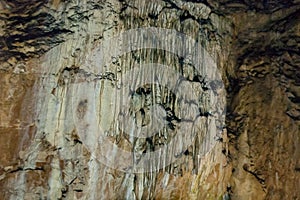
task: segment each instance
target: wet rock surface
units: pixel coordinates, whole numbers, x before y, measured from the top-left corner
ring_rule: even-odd
[[[300,105],[300,93],[299,14],[300,4],[296,1],[198,1],[164,0],[144,1],[140,0],[78,1],[69,0],[35,1],[14,1],[0,1],[1,32],[0,37],[0,89],[0,145],[0,189],[3,199],[300,199],[300,167]],[[177,161],[157,172],[150,172],[137,174],[119,171],[106,166],[100,162],[88,146],[93,144],[96,134],[85,138],[80,137],[74,116],[84,120],[89,114],[91,94],[86,90],[79,90],[74,83],[94,83],[99,89],[97,109],[101,126],[108,129],[105,133],[111,142],[126,150],[134,151],[135,159],[139,160],[145,152],[153,151],[169,141],[184,117],[191,113],[180,113],[177,96],[166,88],[154,84],[141,86],[132,93],[129,108],[137,124],[142,127],[151,122],[150,105],[157,103],[163,107],[164,130],[148,138],[134,140],[117,128],[110,103],[116,98],[112,92],[123,75],[130,71],[133,65],[154,61],[170,66],[194,85],[197,103],[188,105],[199,112],[200,117],[195,120],[197,136],[193,144],[181,152],[169,152],[179,157]],[[201,126],[210,120],[206,98],[206,91],[218,86],[207,84],[188,63],[188,58],[181,58],[166,51],[136,50],[113,59],[107,64],[105,73],[98,73],[83,64],[96,47],[106,39],[126,30],[145,27],[156,27],[172,29],[193,37],[204,47],[216,63],[225,85],[227,102],[226,124],[219,137],[211,138],[217,144],[204,156],[199,159],[200,152],[205,152],[203,130],[210,127]],[[185,88],[184,82],[179,85],[184,94]],[[120,160],[117,155],[106,155]],[[73,102],[78,97],[78,104]]]

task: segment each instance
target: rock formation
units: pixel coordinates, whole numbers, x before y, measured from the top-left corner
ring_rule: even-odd
[[[256,1],[168,0],[64,0],[37,1],[3,0],[0,4],[0,89],[0,187],[1,199],[224,199],[300,199],[300,53],[299,49],[300,31],[300,3],[296,0],[281,1],[273,0]],[[198,91],[196,103],[188,105],[199,112],[199,118],[195,119],[196,138],[183,152],[170,151],[166,158],[176,156],[177,160],[156,172],[133,173],[112,168],[99,161],[99,156],[123,160],[119,155],[104,155],[103,147],[94,145],[98,131],[85,137],[79,131],[93,132],[92,125],[99,123],[106,137],[121,148],[134,152],[135,160],[142,159],[143,153],[152,151],[170,142],[174,130],[182,125],[187,113],[181,113],[177,103],[182,100],[169,89],[156,84],[142,85],[132,91],[128,107],[136,123],[142,127],[155,117],[148,114],[154,101],[166,110],[157,118],[167,120],[162,126],[166,129],[146,138],[132,139],[128,133],[123,133],[113,120],[120,119],[110,102],[125,96],[114,93],[122,76],[130,72],[133,65],[150,63],[154,61],[169,66],[193,85],[193,90]],[[129,30],[150,27],[162,28],[176,31],[192,38],[204,48],[215,62],[226,90],[226,114],[225,125],[218,127],[222,132],[205,140],[203,130],[209,129],[212,117],[206,96],[209,89],[216,91],[219,85],[207,81],[188,63],[188,56],[178,56],[163,50],[137,49],[109,59],[104,72],[99,73],[86,62],[106,40]],[[104,56],[109,55],[118,47],[108,44],[103,48]],[[186,136],[175,142],[179,147],[190,136],[188,131]],[[184,95],[188,91],[181,82],[178,91]],[[94,109],[99,117],[94,120],[89,112]],[[92,83],[95,88],[78,85]],[[99,150],[101,155],[94,154]]]

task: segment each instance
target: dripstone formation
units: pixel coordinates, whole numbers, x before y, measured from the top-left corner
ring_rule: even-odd
[[[245,199],[300,200],[300,53],[299,49],[300,33],[300,2],[296,0],[281,1],[277,0],[252,1],[174,0],[41,0],[2,0],[0,4],[0,94],[0,199],[198,199]],[[89,147],[95,140],[94,135],[83,138],[80,134],[80,125],[86,120],[91,123],[90,106],[93,98],[98,122],[105,130],[106,137],[120,148],[134,152],[135,160],[141,160],[144,153],[153,151],[170,142],[178,127],[182,126],[184,119],[190,113],[182,113],[179,104],[182,100],[167,87],[157,84],[141,85],[131,92],[128,109],[139,127],[147,126],[154,117],[165,120],[162,125],[163,129],[150,137],[133,139],[116,125],[117,114],[111,104],[116,99],[123,99],[114,93],[120,79],[132,70],[132,66],[154,62],[170,67],[184,78],[186,82],[178,83],[179,93],[187,94],[184,83],[193,85],[196,101],[187,105],[199,112],[199,117],[194,121],[195,139],[183,152],[170,151],[167,156],[175,156],[179,159],[156,172],[134,173],[121,171],[103,164]],[[210,113],[208,90],[219,91],[218,83],[210,84],[188,61],[188,56],[182,57],[161,49],[141,49],[128,52],[110,60],[103,73],[98,73],[85,62],[104,41],[128,30],[153,27],[173,30],[191,37],[205,49],[214,61],[224,85],[226,105],[225,122],[218,137],[204,138],[214,113]],[[165,111],[159,116],[151,116],[151,107],[155,102]],[[94,83],[98,94],[83,89],[79,83]],[[114,51],[110,46],[105,46],[104,52]],[[187,137],[175,143],[180,147]],[[110,154],[109,158],[118,159],[118,155]],[[212,141],[214,146],[206,148]]]

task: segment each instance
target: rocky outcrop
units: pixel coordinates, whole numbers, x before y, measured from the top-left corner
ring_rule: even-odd
[[[0,1],[1,34],[0,83],[1,92],[0,105],[0,133],[1,139],[0,178],[2,199],[299,199],[300,168],[299,123],[300,118],[299,31],[299,12],[300,4],[295,1],[262,1],[258,2],[242,1],[197,1],[165,0],[145,1],[141,0],[77,1],[14,1]],[[106,155],[101,146],[94,146],[95,134],[85,137],[79,132],[85,130],[94,131],[83,123],[100,124],[109,140],[123,149],[134,151],[135,160],[142,159],[144,153],[153,151],[168,143],[189,113],[180,113],[179,98],[168,89],[154,84],[140,86],[133,91],[128,108],[134,116],[137,124],[146,125],[151,121],[150,105],[157,103],[168,112],[162,114],[162,119],[166,119],[165,130],[144,139],[131,139],[130,134],[122,133],[115,123],[115,114],[111,103],[124,97],[114,93],[119,81],[130,72],[133,65],[154,62],[170,66],[198,91],[196,103],[188,105],[199,112],[199,118],[195,119],[195,141],[182,152],[171,151],[164,160],[176,155],[177,161],[156,172],[132,173],[111,168],[99,161],[99,156],[120,159],[118,155]],[[178,56],[163,50],[140,49],[110,59],[105,68],[105,72],[101,73],[85,62],[98,52],[97,48],[110,38],[129,29],[155,27],[174,30],[192,37],[209,53],[218,68],[226,89],[226,122],[220,134],[205,140],[204,130],[209,129],[212,118],[206,97],[209,91],[217,91],[217,85],[210,84],[189,64],[188,56]],[[99,119],[95,121],[90,114],[90,99],[94,99]],[[105,55],[112,55],[117,46],[107,44],[104,49]],[[77,83],[93,83],[98,93]],[[190,134],[175,143],[180,146]],[[180,92],[189,94],[183,83]]]

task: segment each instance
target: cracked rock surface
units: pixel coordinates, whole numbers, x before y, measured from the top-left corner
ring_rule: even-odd
[[[2,0],[0,4],[0,159],[0,199],[227,199],[300,199],[300,53],[299,49],[300,31],[300,3],[295,0],[284,1],[272,0],[257,1],[197,0],[58,0],[40,1]],[[131,51],[110,59],[101,73],[84,63],[105,40],[127,30],[154,27],[176,30],[193,38],[210,54],[220,72],[226,91],[226,120],[220,134],[206,138],[205,132],[213,126],[212,118],[218,114],[209,105],[209,91],[218,91],[219,82],[209,82],[190,65],[188,56],[178,56],[166,51],[145,49]],[[78,130],[94,131],[87,124],[95,122],[101,126],[108,140],[124,150],[132,151],[136,162],[143,160],[144,153],[156,150],[168,143],[177,134],[176,130],[189,122],[186,118],[192,119],[195,138],[187,148],[176,150],[190,139],[190,131],[174,144],[174,151],[170,150],[163,161],[176,156],[176,161],[156,172],[132,173],[111,168],[98,161],[97,156],[125,160],[122,156],[103,151],[103,146],[96,146],[97,133],[83,137]],[[123,99],[122,95],[117,96],[114,92],[119,90],[119,81],[132,70],[132,66],[154,62],[169,66],[186,80],[177,83],[178,95],[168,88],[158,84],[141,85],[132,91],[126,108],[139,128],[146,133],[151,131],[156,133],[143,138],[135,138],[121,130],[118,122],[127,118],[127,114],[114,112],[112,103]],[[143,129],[153,118],[160,119],[162,130]],[[94,99],[98,122],[90,116],[91,104],[90,99]],[[114,50],[114,45],[106,45],[103,51],[110,55]],[[91,83],[98,90],[95,94],[83,86]],[[159,116],[151,116],[153,103],[157,105]],[[189,95],[192,101],[183,101],[178,94]],[[190,108],[192,112],[185,112],[184,105]],[[190,84],[195,94],[188,93]],[[122,130],[132,130],[131,126],[127,126]],[[135,78],[137,86],[141,80]]]

